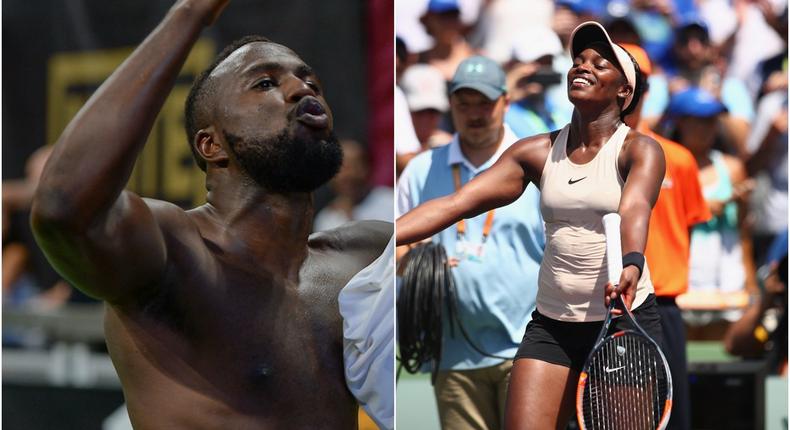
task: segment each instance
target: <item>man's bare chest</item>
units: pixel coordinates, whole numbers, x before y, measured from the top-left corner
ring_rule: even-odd
[[[113,360],[127,392],[145,392],[147,388],[137,385],[142,381],[154,382],[162,393],[186,391],[184,398],[205,399],[211,407],[251,416],[269,417],[278,416],[285,410],[297,409],[309,398],[311,404],[321,399],[334,398],[341,406],[350,401],[344,380],[342,350],[342,322],[325,303],[317,302],[312,294],[271,286],[269,293],[227,294],[223,297],[201,295],[199,286],[186,305],[179,303],[164,304],[157,308],[157,302],[135,314],[108,310],[107,338]]]

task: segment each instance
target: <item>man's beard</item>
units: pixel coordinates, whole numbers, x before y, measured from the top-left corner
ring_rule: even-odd
[[[246,174],[259,185],[273,193],[311,192],[334,177],[341,167],[343,155],[342,150],[334,133],[323,139],[307,139],[290,135],[287,129],[273,137],[266,139],[245,139],[223,131],[224,136],[231,150]]]

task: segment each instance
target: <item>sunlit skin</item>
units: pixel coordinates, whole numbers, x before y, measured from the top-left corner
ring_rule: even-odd
[[[350,278],[380,255],[392,233],[390,223],[367,222],[311,236],[313,207],[311,191],[272,191],[253,179],[257,174],[240,165],[240,154],[258,150],[285,129],[291,137],[276,144],[291,145],[300,135],[316,146],[332,131],[332,117],[314,72],[290,49],[273,43],[254,42],[235,50],[211,75],[217,91],[204,102],[213,107],[191,141],[206,166],[207,204],[187,211],[167,202],[143,198],[123,189],[152,126],[190,50],[203,29],[217,17],[228,1],[181,0],[173,6],[164,20],[96,92],[60,137],[44,170],[33,206],[32,223],[37,239],[55,268],[70,282],[88,294],[106,302],[105,330],[108,350],[122,384],[130,418],[135,429],[357,429],[357,403],[347,389],[344,376],[342,326],[337,297]],[[225,133],[246,139],[231,148]]]
[[[539,186],[542,172],[557,132],[552,132],[522,139],[505,151],[494,165],[453,194],[424,203],[397,220],[397,243],[401,245],[420,240],[448,227],[461,218],[470,218],[491,209],[509,204],[519,197],[530,182]],[[614,64],[610,51],[592,45],[580,53],[568,75],[568,96],[575,106],[567,148],[569,160],[579,164],[591,161],[619,126],[622,103],[633,89],[626,83],[622,73]],[[573,408],[578,371],[535,359],[519,359],[513,364],[506,408],[506,429],[564,429]],[[665,169],[663,154],[658,143],[632,129],[627,135],[618,159],[618,167],[625,182],[618,211],[622,219],[621,235],[623,253],[644,251],[650,212],[656,201]],[[623,270],[619,283],[625,301],[630,304],[634,296],[639,273],[637,268],[629,266]],[[609,285],[604,302],[608,303],[616,294]],[[583,78],[590,83],[572,83],[576,77]]]

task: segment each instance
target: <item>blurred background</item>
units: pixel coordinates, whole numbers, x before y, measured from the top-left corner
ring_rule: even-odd
[[[43,0],[34,2],[11,0],[2,2],[3,116],[2,138],[3,342],[2,361],[3,427],[9,429],[114,429],[128,425],[119,384],[104,345],[101,305],[73,288],[54,272],[33,240],[28,221],[30,201],[43,166],[58,135],[93,92],[162,19],[174,1]],[[249,0],[233,0],[213,26],[205,30],[190,55],[155,124],[149,140],[134,169],[128,188],[142,195],[190,207],[204,203],[204,174],[195,168],[183,128],[183,103],[193,80],[225,45],[247,34],[260,34],[291,48],[318,72],[335,119],[335,130],[348,155],[336,180],[316,192],[316,209],[322,220],[316,230],[330,228],[352,219],[392,219],[393,148],[392,93],[394,79],[393,0],[338,0],[330,2],[299,0],[276,4]]]
[[[712,219],[691,229],[690,273],[687,292],[669,297],[681,310],[686,333],[692,422],[693,429],[787,429],[787,420],[787,176],[787,0],[400,0],[396,1],[396,162],[398,174],[417,153],[449,143],[453,132],[446,87],[461,60],[480,53],[498,62],[506,73],[510,103],[504,122],[521,138],[561,128],[570,121],[573,108],[567,98],[567,73],[573,61],[567,49],[571,32],[579,24],[592,19],[603,24],[615,42],[641,46],[653,68],[648,80],[649,91],[641,111],[643,129],[684,146],[699,166],[698,177]],[[397,424],[404,429],[434,429],[440,427],[434,394],[427,374],[410,375],[402,371],[397,387]]]

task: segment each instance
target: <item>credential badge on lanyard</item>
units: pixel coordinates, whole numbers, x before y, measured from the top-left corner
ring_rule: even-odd
[[[467,240],[466,235],[466,224],[464,219],[459,220],[456,225],[457,229],[457,238],[455,250],[456,256],[459,260],[465,260],[482,264],[484,255],[484,246],[492,228],[495,210],[491,209],[487,214],[483,229],[482,238],[479,242],[475,242]],[[461,188],[460,164],[454,164],[452,167],[454,179],[454,183],[456,192]]]

